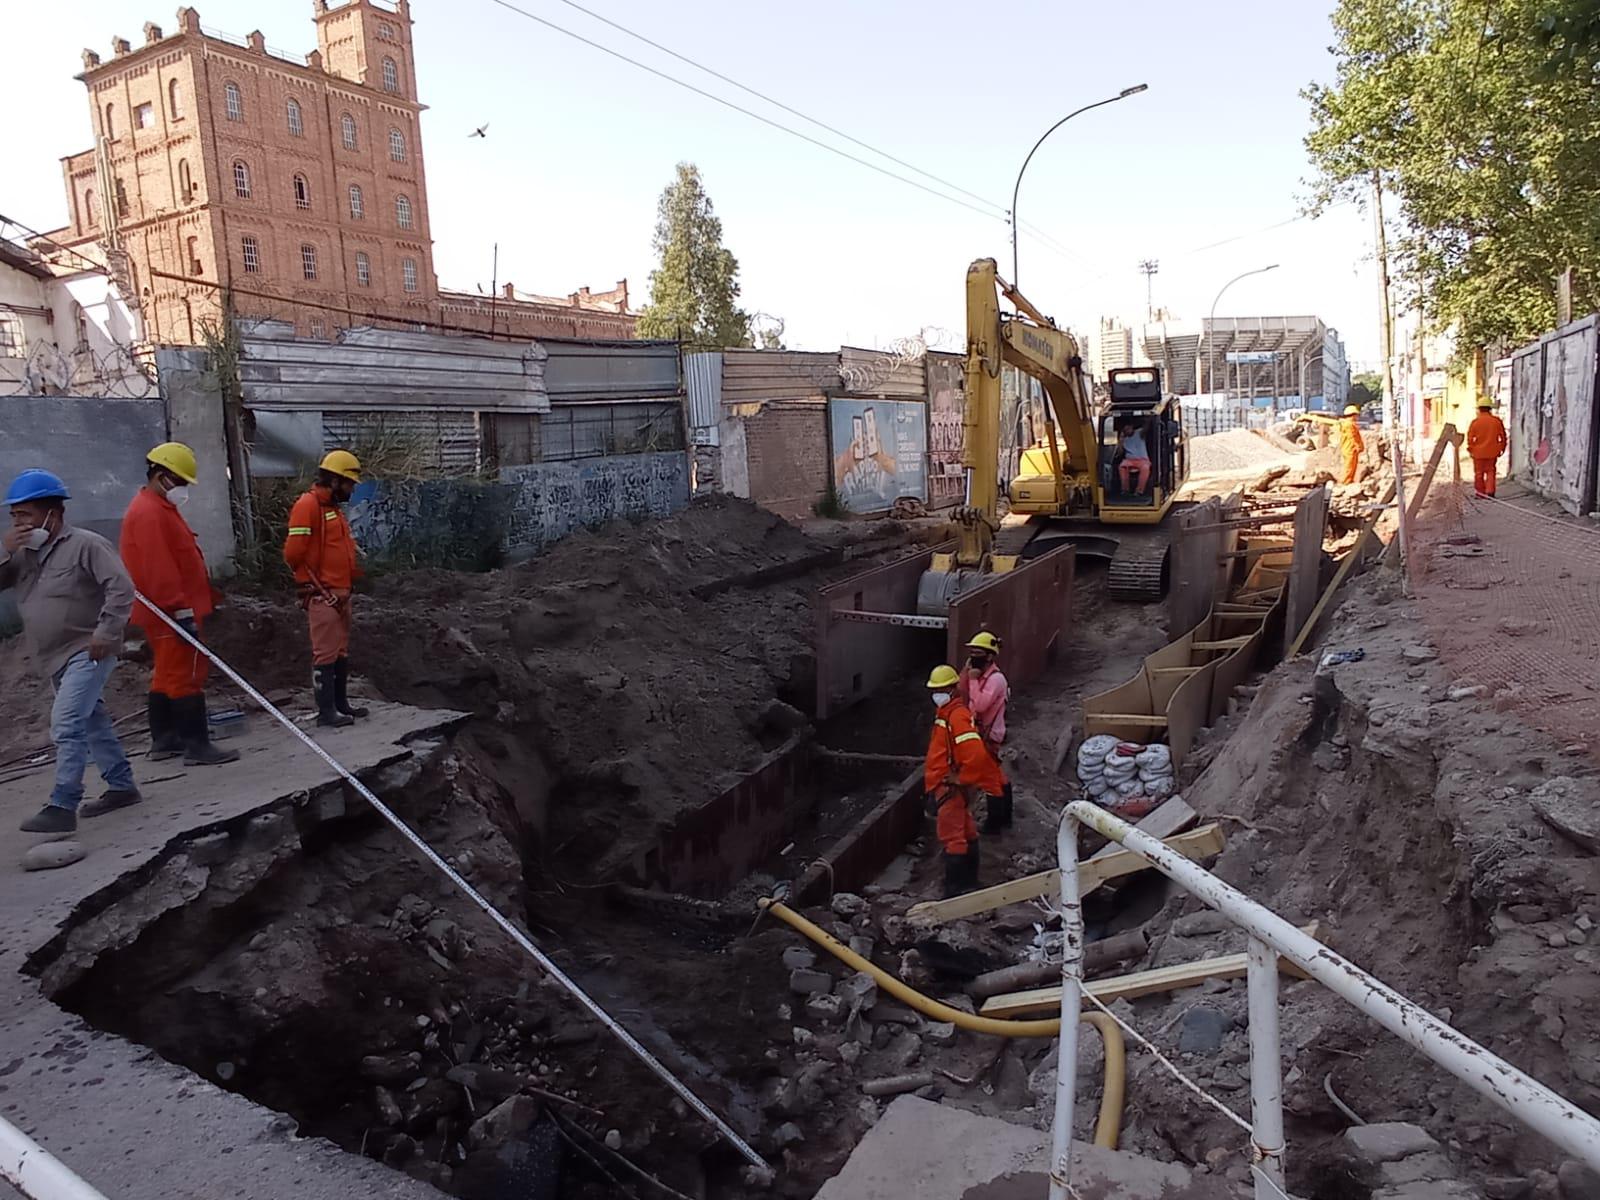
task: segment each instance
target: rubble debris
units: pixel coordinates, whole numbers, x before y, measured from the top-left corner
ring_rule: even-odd
[[[1569,842],[1593,854],[1600,854],[1600,790],[1591,783],[1587,785],[1573,778],[1563,776],[1544,781],[1528,795],[1528,802],[1538,817]]]
[[[934,1085],[936,1081],[931,1072],[920,1072],[865,1081],[861,1086],[862,1093],[875,1098],[888,1097],[917,1091]]]
[[[47,841],[30,847],[23,855],[21,861],[22,870],[29,872],[60,869],[75,864],[86,857],[87,851],[82,842],[72,839]]]

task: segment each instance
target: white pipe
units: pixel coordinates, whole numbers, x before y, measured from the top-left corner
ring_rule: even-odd
[[[1067,812],[1059,822],[1057,838],[1063,941],[1061,1003],[1056,1100],[1053,1120],[1049,1200],[1067,1200],[1076,1194],[1071,1187],[1072,1140],[1083,968],[1083,919],[1078,882],[1078,822]]]
[[[1600,1122],[1347,960],[1157,840],[1088,801],[1077,801],[1067,806],[1067,814],[1136,853],[1209,906],[1229,917],[1252,937],[1270,945],[1313,978],[1434,1061],[1484,1097],[1594,1170],[1600,1170]]]
[[[0,1177],[30,1200],[107,1200],[103,1194],[84,1181],[15,1126],[0,1117]]]
[[[444,874],[550,976],[568,992],[697,1113],[723,1135],[758,1170],[770,1174],[771,1168],[745,1140],[663,1065],[642,1044],[571,979],[521,931],[449,865],[391,809],[378,799],[365,785],[219,657],[164,612],[136,591],[134,596],[184,640],[193,645],[279,723],[335,771],[432,864]]]
[[[1253,1140],[1257,1171],[1255,1179],[1255,1200],[1275,1200],[1283,1190],[1285,1137],[1283,1128],[1281,1052],[1278,989],[1278,953],[1266,943],[1253,937],[1248,944],[1248,1000]]]

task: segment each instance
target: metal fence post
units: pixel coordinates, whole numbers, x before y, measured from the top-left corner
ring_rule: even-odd
[[[1255,1177],[1255,1200],[1277,1200],[1284,1183],[1284,1152],[1277,950],[1254,936],[1248,942],[1248,1033],[1250,1044],[1253,1158],[1259,1174]]]
[[[1056,1099],[1052,1131],[1052,1149],[1049,1200],[1068,1200],[1071,1192],[1072,1139],[1083,967],[1084,930],[1078,878],[1078,821],[1071,813],[1063,811],[1059,824],[1057,841],[1063,940],[1062,980]]]

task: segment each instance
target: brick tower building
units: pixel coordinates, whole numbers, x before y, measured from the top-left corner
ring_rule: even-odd
[[[85,49],[81,76],[89,96],[95,148],[62,159],[71,225],[48,236],[68,246],[100,245],[128,277],[151,341],[193,344],[204,322],[218,318],[225,289],[239,314],[293,320],[301,334],[324,337],[347,325],[441,322],[441,297],[434,268],[408,0],[313,0],[318,48],[297,60],[267,47],[259,31],[239,40],[203,28],[195,8],[179,8],[175,34],[147,22],[139,48],[115,37],[109,61]],[[499,299],[494,310],[460,302],[451,305],[446,325],[534,336],[631,337],[625,280],[617,293],[573,293],[570,304]]]

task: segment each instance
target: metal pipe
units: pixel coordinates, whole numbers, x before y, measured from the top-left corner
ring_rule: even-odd
[[[1017,208],[1021,180],[1034,154],[1048,137],[1057,129],[1078,115],[1091,110],[1129,97],[1147,90],[1149,85],[1141,83],[1124,89],[1117,95],[1084,106],[1071,112],[1047,129],[1030,150],[1019,171],[1013,190],[1013,201],[1010,212],[1011,236],[1013,255],[1013,266],[1012,285],[1016,286],[1019,278],[1018,261],[1018,231]]]
[[[0,1177],[30,1200],[107,1200],[104,1195],[83,1180],[14,1125],[0,1117]]]
[[[771,1167],[735,1130],[647,1050],[639,1040],[606,1011],[519,929],[353,774],[223,660],[162,610],[135,590],[135,598],[212,663],[273,718],[345,780],[390,825],[479,908],[550,976],[692,1109],[717,1130],[757,1170],[770,1175]]]
[[[849,966],[872,976],[882,989],[921,1014],[975,1033],[1004,1037],[1055,1037],[1062,1026],[1058,1019],[1012,1020],[992,1018],[965,1012],[928,997],[855,952],[776,898],[761,898],[756,904]],[[1105,1052],[1104,1082],[1094,1144],[1114,1150],[1118,1146],[1126,1086],[1126,1044],[1121,1030],[1112,1019],[1101,1013],[1081,1012],[1079,1024],[1089,1024],[1100,1032]]]
[[[1077,1063],[1077,1034],[1081,1000],[1083,945],[1083,920],[1078,877],[1078,823],[1068,811],[1058,822],[1057,841],[1063,945],[1060,1028],[1055,1108],[1053,1116],[1049,1199],[1068,1200],[1072,1194],[1072,1139]]]
[[[1068,814],[1136,853],[1182,887],[1299,966],[1306,973],[1496,1105],[1591,1168],[1600,1171],[1600,1122],[1352,963],[1157,840],[1090,802],[1078,801],[1067,806]]]
[[[1283,1127],[1278,955],[1266,942],[1252,937],[1248,945],[1248,995],[1253,1155],[1258,1171],[1255,1182],[1256,1200],[1275,1200],[1284,1185],[1284,1131]]]

